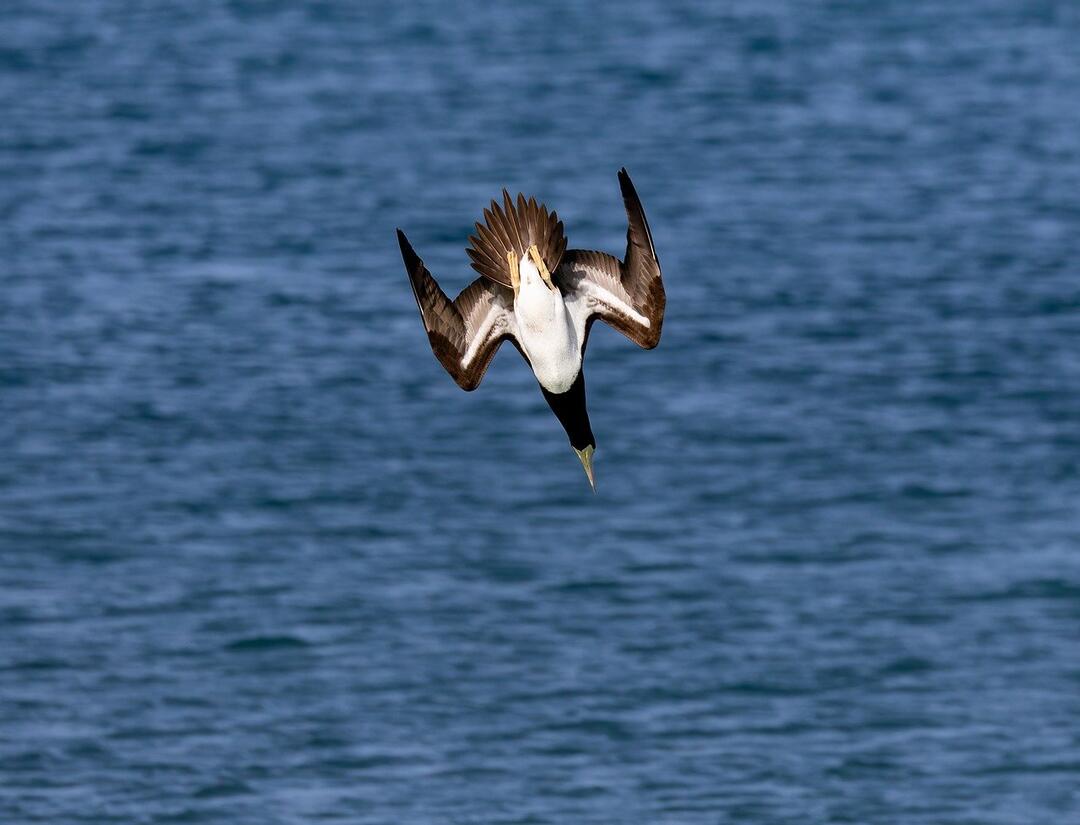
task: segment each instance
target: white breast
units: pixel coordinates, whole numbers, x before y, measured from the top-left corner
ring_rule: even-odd
[[[581,349],[575,329],[560,292],[549,288],[530,259],[526,255],[520,263],[520,287],[514,303],[518,337],[539,382],[548,392],[559,393],[566,392],[574,382],[581,368]]]

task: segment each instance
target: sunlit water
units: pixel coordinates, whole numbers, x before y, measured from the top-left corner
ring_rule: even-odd
[[[862,3],[411,4],[5,0],[0,26],[0,822],[129,823],[1065,823],[1080,807],[1080,8],[1069,2]],[[599,488],[596,496],[514,348],[505,348],[477,393],[462,394],[431,357],[393,238],[400,225],[451,293],[467,284],[466,234],[501,186],[536,195],[564,217],[571,246],[622,252],[625,228],[615,171],[628,166],[649,214],[669,291],[662,345],[644,353],[608,329],[595,328],[586,362]]]

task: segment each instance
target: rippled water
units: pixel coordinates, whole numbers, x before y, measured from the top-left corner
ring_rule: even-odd
[[[0,26],[0,821],[255,823],[1064,823],[1080,809],[1080,28],[1073,2],[841,2],[414,4],[5,0]],[[629,167],[649,214],[669,289],[662,345],[643,353],[609,330],[595,329],[587,363],[599,485],[596,497],[517,353],[506,347],[476,394],[461,394],[429,354],[392,233],[400,225],[451,292],[471,278],[462,247],[481,206],[503,186],[537,195],[564,217],[571,245],[621,251],[625,224],[614,172]]]

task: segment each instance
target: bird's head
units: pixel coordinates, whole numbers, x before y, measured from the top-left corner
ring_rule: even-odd
[[[541,387],[544,396],[567,433],[571,446],[581,462],[593,491],[596,489],[593,461],[596,446],[595,439],[590,425],[586,403],[584,373],[580,372],[571,387],[565,393],[552,393]]]

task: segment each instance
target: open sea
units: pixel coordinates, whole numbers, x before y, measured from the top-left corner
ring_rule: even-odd
[[[1080,4],[1066,0],[475,2],[4,0],[0,6],[0,824],[163,823],[422,825],[1036,825],[1080,822]],[[626,224],[615,173],[628,167],[650,219],[669,294],[663,341],[647,353],[598,324],[586,360],[599,492],[595,495],[522,360],[506,345],[477,393],[462,394],[430,354],[393,234],[400,225],[451,295],[474,277],[463,248],[482,207],[505,186],[558,209],[572,246],[623,253]]]

